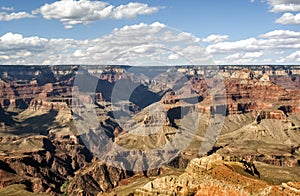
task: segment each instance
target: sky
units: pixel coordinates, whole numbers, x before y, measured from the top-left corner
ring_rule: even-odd
[[[300,64],[300,0],[154,0],[150,1],[140,0],[133,1],[129,0],[104,1],[96,0],[25,0],[0,0],[0,64],[37,64],[46,65],[69,64],[118,64],[141,65],[208,64],[236,64],[240,65],[261,64]]]

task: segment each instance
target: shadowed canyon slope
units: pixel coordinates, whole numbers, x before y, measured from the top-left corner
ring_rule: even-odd
[[[300,66],[193,66],[159,67],[101,66],[0,66],[0,195],[10,194],[17,195],[115,195],[279,195],[300,194],[300,97]]]

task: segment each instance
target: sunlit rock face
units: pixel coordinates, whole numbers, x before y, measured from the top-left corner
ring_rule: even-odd
[[[299,188],[291,188],[297,186],[298,183],[289,182],[278,185],[270,185],[260,179],[260,174],[255,165],[251,162],[247,162],[241,157],[240,161],[226,161],[218,154],[214,154],[209,156],[205,156],[201,158],[192,159],[184,172],[180,175],[172,175],[158,178],[149,182],[143,186],[136,189],[133,193],[133,195],[189,195],[212,195],[210,194],[219,195],[259,195],[272,194],[276,195],[287,194],[296,194],[299,192]]]
[[[0,66],[0,186],[4,191],[17,184],[23,184],[28,192],[43,192],[54,195],[66,193],[70,195],[93,195],[115,192],[120,196],[124,190],[129,194],[139,195],[172,194],[193,195],[214,194],[242,195],[273,194],[298,194],[299,189],[300,173],[290,171],[298,171],[300,150],[300,66],[204,66],[148,67],[145,73],[142,67],[137,71],[128,66]],[[84,114],[91,111],[94,116]]]

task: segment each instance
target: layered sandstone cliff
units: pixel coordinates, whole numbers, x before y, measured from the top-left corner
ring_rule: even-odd
[[[289,181],[298,181],[300,174],[296,173],[292,174],[289,170],[297,170],[299,166],[300,116],[300,100],[299,93],[300,69],[296,66],[227,66],[203,67],[191,66],[172,68],[166,67],[150,69],[152,74],[130,72],[130,67],[83,66],[81,70],[79,66],[18,66],[14,67],[0,66],[0,187],[4,188],[16,184],[23,184],[30,192],[46,192],[51,194],[94,195],[117,191],[118,187],[126,182],[138,181],[162,174],[163,169],[166,165],[172,169],[188,167],[183,175],[161,177],[141,187],[132,188],[134,195],[152,195],[158,192],[165,194],[226,194],[230,195],[269,194],[298,194],[298,183]],[[124,159],[120,166],[128,159],[127,167],[113,167],[94,153],[117,146],[127,149],[122,151],[117,147],[111,154]],[[243,158],[248,163],[254,163],[263,179],[259,179],[257,174],[252,175],[242,163]],[[144,151],[160,148],[169,143],[176,149],[170,148],[159,151],[153,156],[147,156]],[[277,185],[265,176],[270,175],[270,168],[280,171],[272,176]],[[80,111],[93,111],[94,117],[81,115]],[[172,142],[176,141],[187,146],[181,149]],[[203,142],[208,144],[204,152],[199,150]],[[133,172],[127,168],[143,168],[144,170]],[[73,96],[75,90],[82,91],[80,95]],[[155,77],[151,76],[155,71],[159,74]],[[207,137],[207,129],[212,134]],[[213,156],[203,157],[206,153]],[[129,92],[133,94],[126,97]]]

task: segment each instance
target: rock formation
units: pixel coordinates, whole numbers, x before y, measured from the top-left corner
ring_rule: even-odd
[[[128,194],[141,195],[169,194],[186,195],[220,194],[237,195],[299,194],[300,173],[296,172],[300,164],[300,82],[300,66],[189,66],[148,68],[147,73],[138,74],[139,69],[133,71],[127,66],[0,66],[0,194],[18,187],[23,191],[56,195],[62,194],[77,195],[93,195],[117,192],[126,190]],[[154,149],[161,149],[150,155],[144,152]],[[120,165],[111,165],[109,161],[116,161]],[[183,168],[185,172],[178,174]],[[273,175],[270,171],[277,171]]]
[[[215,154],[210,156],[194,159],[190,162],[184,173],[178,176],[169,176],[158,178],[149,182],[143,186],[136,189],[132,195],[207,195],[276,195],[299,194],[299,188],[293,188],[298,186],[292,182],[284,183],[281,185],[270,185],[256,177],[247,174],[248,168],[238,162],[227,162],[222,160],[222,156]],[[255,168],[253,162],[252,164]]]

